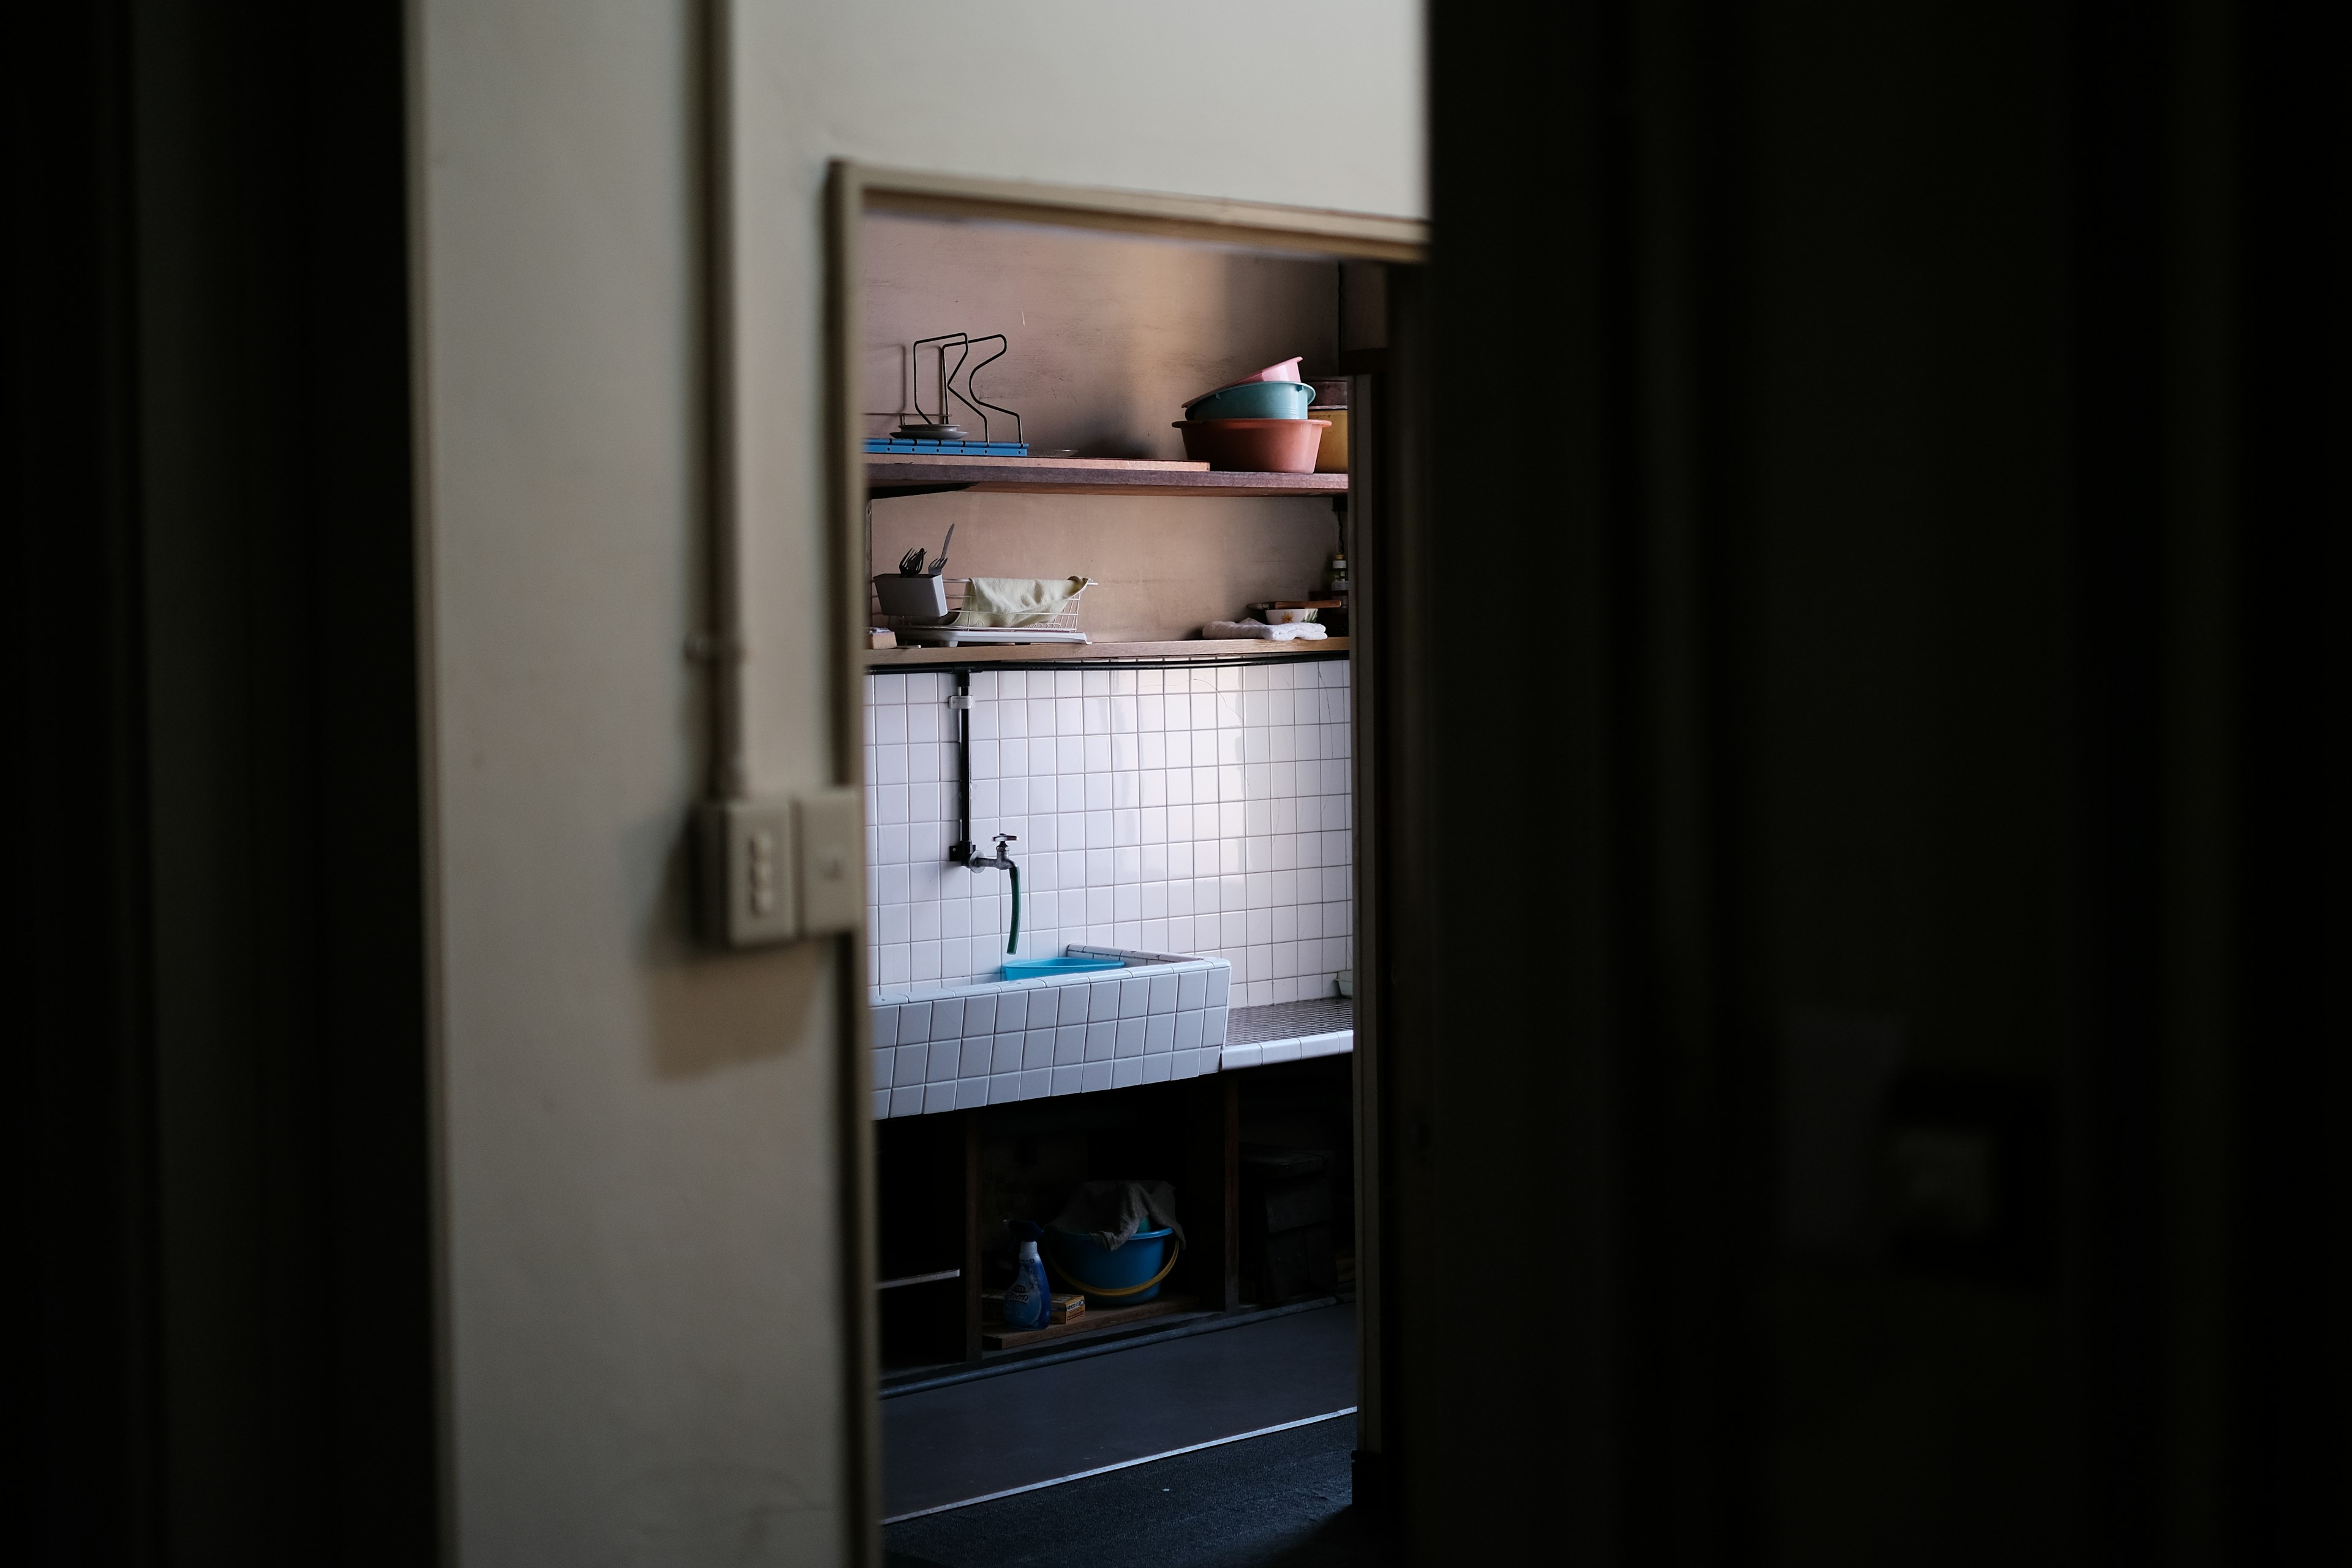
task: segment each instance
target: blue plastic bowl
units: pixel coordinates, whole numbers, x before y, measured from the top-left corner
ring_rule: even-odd
[[[1172,1227],[1139,1231],[1116,1251],[1106,1251],[1090,1234],[1051,1228],[1047,1234],[1062,1284],[1085,1291],[1089,1307],[1111,1307],[1134,1305],[1150,1301],[1160,1293],[1164,1280],[1138,1290],[1131,1289],[1158,1275],[1168,1260],[1167,1252]]]
[[[1010,958],[1005,961],[1002,977],[1008,981],[1042,978],[1123,968],[1123,960],[1097,956],[1061,955],[1048,958]]]
[[[1188,419],[1265,418],[1304,419],[1314,400],[1314,387],[1303,383],[1285,382],[1250,382],[1221,389],[1185,405]]]

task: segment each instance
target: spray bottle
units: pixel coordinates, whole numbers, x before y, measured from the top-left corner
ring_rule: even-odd
[[[1007,1226],[1019,1244],[1014,1277],[1003,1293],[1003,1316],[1008,1329],[1036,1329],[1047,1326],[1052,1312],[1052,1299],[1037,1245],[1044,1228],[1026,1220],[1011,1220]]]

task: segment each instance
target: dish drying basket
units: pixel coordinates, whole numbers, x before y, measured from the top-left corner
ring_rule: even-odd
[[[871,625],[891,630],[901,645],[943,647],[1021,644],[1086,644],[1089,639],[1077,625],[1079,607],[1086,589],[1073,595],[1055,610],[1039,616],[1034,621],[1016,626],[956,626],[968,586],[968,579],[946,577],[917,580],[940,584],[945,612],[939,615],[893,615],[885,609],[880,585],[887,579],[876,578],[870,591],[869,617]]]

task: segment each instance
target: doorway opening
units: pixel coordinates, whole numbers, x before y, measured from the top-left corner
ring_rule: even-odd
[[[1362,1142],[1373,1021],[1356,1016],[1359,593],[1350,545],[1377,507],[1390,271],[1421,257],[1421,226],[1394,220],[890,174],[841,166],[833,192],[834,405],[845,548],[866,609],[851,702],[863,740],[867,823],[867,1144],[854,1183],[871,1198],[884,1519],[897,1535],[952,1533],[995,1502],[1075,1483],[1144,1485],[1141,1468],[1277,1436],[1326,1497],[1329,1465],[1378,1440],[1361,1330],[1375,1323]],[[1248,1469],[1244,1450],[1187,1462]]]

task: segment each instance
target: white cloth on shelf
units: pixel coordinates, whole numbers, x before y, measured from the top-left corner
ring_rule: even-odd
[[[1206,624],[1202,629],[1203,639],[1250,639],[1281,641],[1325,639],[1329,635],[1324,626],[1311,622],[1268,625],[1251,618],[1238,621],[1218,621]]]
[[[947,624],[966,626],[1032,626],[1046,625],[1070,601],[1090,585],[1090,580],[1080,575],[1063,579],[1030,579],[978,577],[969,578],[960,610]]]
[[[1181,1243],[1185,1234],[1176,1216],[1173,1189],[1166,1181],[1114,1180],[1085,1182],[1048,1228],[1091,1236],[1105,1251],[1116,1251],[1144,1228],[1171,1228]]]

